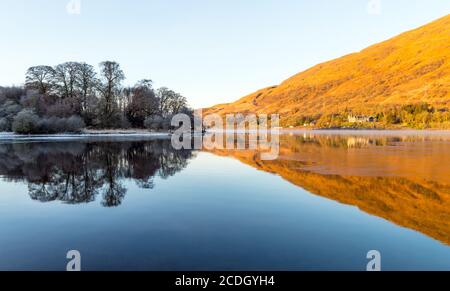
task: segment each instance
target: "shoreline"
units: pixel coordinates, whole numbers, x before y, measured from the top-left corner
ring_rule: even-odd
[[[318,134],[341,135],[393,135],[391,136],[400,135],[450,135],[450,130],[434,129],[280,129],[280,134]]]
[[[0,140],[61,140],[59,141],[70,140],[82,139],[91,138],[103,139],[114,138],[148,138],[152,139],[159,138],[170,138],[172,134],[169,132],[153,132],[142,130],[84,130],[79,133],[68,133],[46,134],[33,134],[27,135],[19,134],[12,132],[0,132]]]
[[[168,138],[172,136],[172,132],[152,132],[147,130],[137,129],[129,130],[114,129],[112,130],[84,130],[79,133],[36,134],[25,135],[12,132],[0,132],[0,140],[25,140],[48,139],[62,140],[88,138],[124,138],[128,137],[133,138]],[[331,129],[291,128],[283,128],[278,130],[280,135],[287,134],[313,134],[344,135],[429,135],[450,135],[450,130],[434,129],[361,129],[363,128],[355,129]],[[207,131],[207,133],[214,133],[214,131]],[[219,132],[226,133],[227,130]]]

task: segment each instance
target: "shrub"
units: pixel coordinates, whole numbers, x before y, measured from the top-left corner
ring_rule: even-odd
[[[164,120],[161,116],[157,116],[157,115],[155,116],[151,116],[146,118],[144,122],[144,126],[148,129],[155,130],[159,130],[163,128],[163,124]]]
[[[0,118],[0,132],[9,131],[11,130],[11,126],[9,122],[6,118]]]
[[[25,95],[26,93],[24,88],[20,87],[16,87],[12,86],[14,87],[6,87],[4,88],[0,87],[0,101],[3,99],[10,100],[17,103],[20,102],[21,97]]]
[[[132,125],[129,120],[128,120],[126,116],[122,116],[121,120],[121,124],[120,128],[124,129],[128,129],[132,127]]]
[[[81,131],[85,126],[85,124],[83,120],[78,116],[72,116],[65,120],[66,129],[66,132],[72,132],[76,133]]]
[[[166,131],[170,129],[171,127],[171,117],[163,117],[156,115],[155,116],[147,117],[144,122],[144,126],[148,129],[155,130],[162,130]]]
[[[40,132],[49,134],[56,133],[60,132],[59,125],[58,120],[59,122],[59,118],[55,117],[47,117],[49,118],[44,118],[40,120],[39,129],[40,127]]]
[[[328,114],[330,115],[325,115],[321,116],[319,120],[317,121],[317,125],[322,128],[339,128],[343,126],[347,121],[347,117],[341,114]]]
[[[12,125],[12,130],[17,133],[22,134],[27,134],[38,133],[39,131],[39,124],[40,120],[38,116],[35,114],[33,110],[29,109],[24,109],[18,113],[14,118]]]
[[[0,105],[0,117],[4,117],[12,120],[12,119],[16,114],[22,110],[22,107],[18,104],[12,101],[9,100],[4,103]]]
[[[46,115],[51,116],[60,117],[60,118],[64,117],[68,117],[72,115],[74,111],[72,108],[72,106],[66,102],[58,102],[58,103],[48,106],[48,108],[46,108]]]
[[[107,116],[103,112],[99,110],[96,114],[97,114],[97,116],[93,121],[93,125],[98,128],[121,128],[122,124],[122,113],[118,111],[116,111],[112,113]]]
[[[11,131],[12,123],[14,118],[22,109],[22,107],[18,104],[10,100],[9,100],[4,103],[0,105],[0,131]]]
[[[401,119],[399,118],[397,113],[393,110],[390,111],[385,113],[383,117],[384,117],[383,120],[385,124],[389,125],[393,124],[397,124],[401,123]]]
[[[78,116],[72,116],[68,118],[49,117],[43,118],[38,117],[32,110],[28,109],[24,109],[15,117],[12,126],[13,131],[20,134],[50,134],[67,132],[76,133],[80,132],[85,126],[83,120]]]
[[[67,132],[68,133],[77,133],[81,131],[85,126],[85,124],[82,119],[78,116],[72,116],[68,118],[60,118],[54,117],[44,118],[40,120],[39,125],[39,131],[42,133],[46,133],[50,134]]]

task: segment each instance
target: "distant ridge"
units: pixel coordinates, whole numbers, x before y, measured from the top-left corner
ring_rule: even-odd
[[[357,114],[372,114],[377,110],[393,106],[424,102],[441,109],[450,109],[450,14],[435,21],[417,29],[410,31],[378,44],[369,47],[358,53],[350,54],[340,58],[317,65],[286,80],[279,85],[262,89],[233,103],[218,105],[205,109],[205,113],[217,113],[223,115],[230,113],[279,113],[285,125],[296,125],[300,116],[349,112]]]

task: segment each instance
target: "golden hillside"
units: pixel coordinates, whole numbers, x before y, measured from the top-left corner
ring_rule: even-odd
[[[288,79],[279,85],[260,90],[233,103],[219,105],[206,109],[206,113],[218,113],[222,115],[229,113],[278,113],[286,120],[285,125],[295,125],[295,118],[305,115],[328,114],[350,112],[357,114],[374,114],[376,110],[393,106],[425,102],[439,109],[450,108],[450,14],[422,27],[402,34],[389,40],[372,46],[358,53],[351,54],[334,60],[317,65]]]

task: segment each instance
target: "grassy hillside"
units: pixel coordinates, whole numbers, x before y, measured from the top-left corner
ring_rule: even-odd
[[[346,121],[349,114],[370,115],[376,116],[382,124],[405,124],[415,128],[414,123],[425,121],[434,127],[438,124],[450,124],[450,50],[450,14],[442,18],[415,30],[407,32],[384,42],[372,46],[359,52],[317,65],[288,79],[279,85],[260,90],[233,103],[219,105],[206,109],[206,113],[217,113],[222,114],[239,112],[266,113],[279,113],[282,117],[282,121],[285,126],[296,126],[311,122],[332,125],[334,121],[341,124]],[[414,120],[402,119],[401,115],[409,112],[402,107],[410,104],[418,104],[426,110],[412,113],[422,115],[417,118],[413,116]]]

